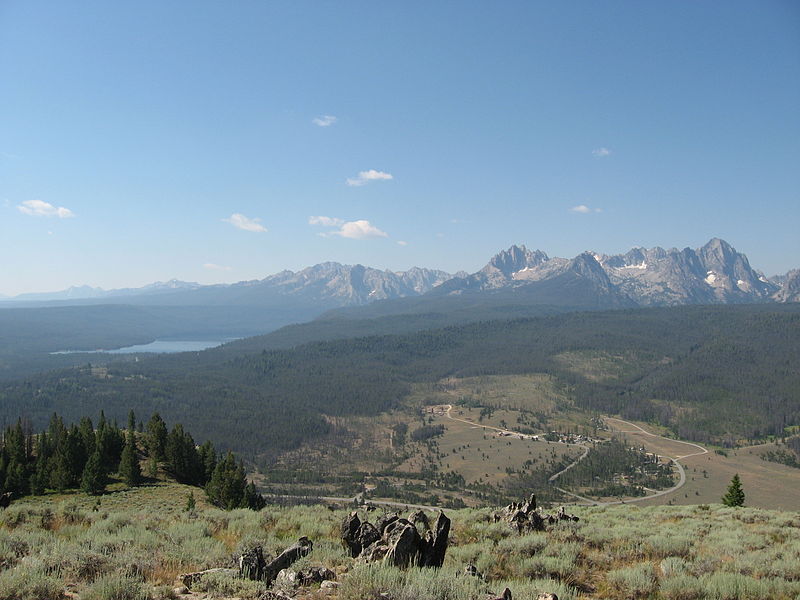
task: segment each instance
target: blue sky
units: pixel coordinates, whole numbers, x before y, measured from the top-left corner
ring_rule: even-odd
[[[0,293],[9,295],[86,284],[107,288],[133,286],[174,278],[205,283],[251,279],[328,260],[399,270],[415,266],[476,271],[497,251],[517,242],[568,258],[588,249],[614,254],[634,246],[698,247],[712,237],[724,237],[769,276],[800,265],[800,5],[796,2],[297,2],[52,2],[0,0]]]

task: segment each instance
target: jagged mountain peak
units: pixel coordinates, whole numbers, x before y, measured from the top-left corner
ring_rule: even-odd
[[[511,277],[515,273],[525,269],[535,267],[548,260],[548,255],[539,250],[530,251],[525,245],[512,245],[511,247],[496,254],[482,270],[488,273],[494,271],[498,271],[507,277]]]
[[[586,251],[571,259],[551,258],[541,251],[530,251],[523,245],[514,245],[494,256],[484,268],[468,277],[451,281],[445,288],[449,293],[519,287],[545,281],[554,281],[565,273],[591,284],[597,293],[615,296],[622,302],[629,302],[643,306],[708,303],[753,302],[796,297],[791,290],[776,295],[784,281],[769,281],[750,266],[747,257],[721,238],[714,238],[698,249],[687,248],[635,247],[623,254],[607,255],[592,251]]]

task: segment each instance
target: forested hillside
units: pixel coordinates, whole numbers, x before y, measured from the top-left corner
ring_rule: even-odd
[[[219,447],[235,449],[250,459],[263,459],[331,430],[327,416],[374,415],[400,404],[414,382],[491,374],[546,373],[554,377],[580,408],[665,424],[689,439],[727,443],[783,432],[785,426],[800,424],[800,306],[751,305],[743,306],[661,308],[557,315],[549,317],[477,323],[403,335],[384,335],[307,344],[294,349],[245,354],[211,365],[202,352],[121,363],[103,369],[86,367],[54,373],[10,385],[0,392],[0,415],[10,423],[22,413],[40,427],[55,409],[70,419],[104,408],[108,415],[122,419],[131,406],[140,413],[158,412],[170,420],[181,420],[202,438],[212,439]],[[599,375],[595,365],[604,365]]]

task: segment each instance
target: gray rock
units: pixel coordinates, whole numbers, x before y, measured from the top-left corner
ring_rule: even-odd
[[[262,579],[264,575],[264,570],[266,563],[263,557],[263,550],[261,546],[257,546],[241,554],[239,561],[239,576],[245,579],[253,580],[257,581]]]
[[[408,520],[416,526],[418,526],[418,532],[421,525],[423,531],[420,531],[420,535],[430,530],[430,525],[427,517],[424,511],[419,510],[410,514]]]
[[[444,560],[449,541],[449,535],[451,523],[449,518],[445,516],[443,512],[440,512],[433,530],[427,533],[423,544],[421,544],[421,557],[420,566],[438,568],[443,565]]]
[[[380,539],[381,539],[381,535],[376,528],[370,523],[365,521],[361,524],[357,533],[357,542],[363,551],[363,549],[368,547]]]
[[[393,514],[391,515],[384,515],[378,519],[375,526],[379,533],[383,536],[387,527],[399,519],[398,514]]]
[[[362,552],[363,548],[359,540],[361,522],[358,516],[357,512],[353,511],[344,518],[341,527],[341,536],[342,544],[351,557],[357,557]]]
[[[334,590],[338,588],[340,584],[338,582],[330,580],[324,580],[320,585],[320,589],[325,590]]]
[[[412,524],[407,522],[403,524],[398,521],[398,525],[389,532],[387,541],[389,549],[384,559],[384,563],[397,567],[404,568],[418,564],[420,559],[421,549],[421,539],[416,529]]]
[[[301,585],[309,585],[337,579],[336,578],[336,573],[332,570],[324,566],[315,566],[300,571],[297,575],[297,579]]]
[[[286,568],[281,570],[277,575],[273,584],[277,588],[285,590],[293,589],[299,586],[301,582],[300,581],[297,572],[291,569]]]

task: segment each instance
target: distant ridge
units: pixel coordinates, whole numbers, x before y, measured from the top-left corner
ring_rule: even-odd
[[[294,321],[311,318],[327,310],[363,306],[378,301],[488,293],[493,295],[516,292],[515,297],[524,303],[591,308],[761,302],[795,302],[800,300],[800,269],[768,279],[763,273],[752,268],[746,256],[721,239],[713,238],[702,247],[695,249],[634,248],[624,254],[610,255],[587,251],[571,259],[548,256],[545,252],[515,245],[498,253],[480,270],[472,274],[460,272],[454,275],[439,270],[416,267],[399,272],[333,262],[324,262],[295,272],[287,270],[262,279],[228,284],[206,285],[176,280],[154,283],[143,287],[112,290],[80,286],[57,292],[19,295],[11,298],[0,298],[0,307],[87,304],[124,304],[160,306],[244,306],[290,311]]]

